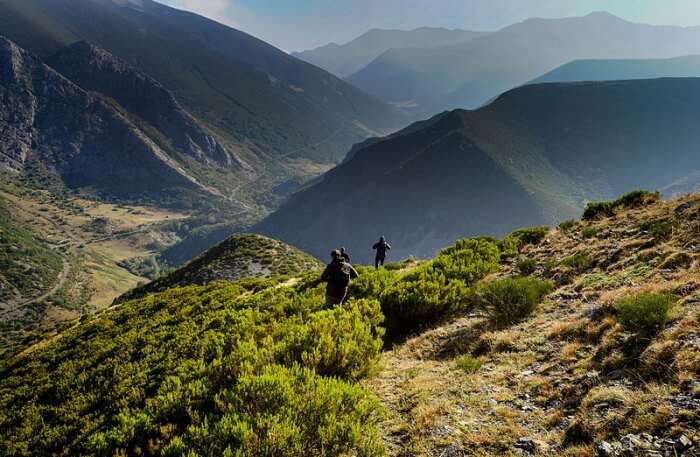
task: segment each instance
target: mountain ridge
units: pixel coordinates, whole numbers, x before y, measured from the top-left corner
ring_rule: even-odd
[[[501,236],[521,225],[551,225],[579,215],[588,200],[599,200],[640,187],[663,188],[686,177],[693,183],[692,171],[700,169],[700,160],[694,152],[700,140],[693,124],[698,114],[694,102],[700,92],[700,78],[671,78],[665,79],[606,82],[544,84],[524,86],[504,93],[491,104],[475,111],[459,110],[442,114],[383,139],[365,142],[345,162],[289,199],[281,208],[257,225],[255,230],[283,240],[319,257],[334,245],[346,245],[363,263],[371,260],[371,244],[381,235],[386,235],[394,247],[392,254],[397,260],[410,255],[429,258],[440,247],[460,237],[489,233]],[[673,145],[673,161],[668,160],[669,145]]]
[[[579,58],[645,58],[672,57],[700,52],[699,40],[700,27],[654,26],[629,22],[607,13],[560,19],[529,19],[465,43],[448,45],[428,51],[416,49],[389,50],[362,70],[346,78],[352,83],[385,101],[414,113],[413,118],[427,116],[447,109],[464,108],[476,108],[504,91],[526,83],[559,66]]]
[[[410,30],[388,29],[374,28],[355,38],[343,44],[332,43],[312,49],[293,53],[291,54],[296,57],[325,69],[339,77],[347,77],[361,69],[387,50],[395,48],[418,47],[422,48],[439,46],[451,43],[470,40],[488,33],[438,27],[421,27]]]

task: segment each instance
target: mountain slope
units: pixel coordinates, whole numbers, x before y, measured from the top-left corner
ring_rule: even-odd
[[[8,202],[0,197],[0,305],[0,313],[4,314],[10,311],[9,305],[19,301],[20,303],[39,296],[51,289],[58,281],[62,268],[62,256],[53,250],[34,233],[14,218],[13,213],[16,209],[10,206]]]
[[[422,117],[447,109],[477,107],[510,88],[524,84],[559,66],[576,59],[607,58],[661,58],[700,53],[700,28],[665,27],[634,24],[605,13],[595,13],[585,17],[560,19],[530,19],[468,42],[428,50],[414,49],[389,50],[362,70],[348,78],[350,82],[385,101],[412,108],[415,116]]]
[[[409,31],[397,30],[373,29],[347,43],[340,45],[333,43],[310,50],[296,53],[292,53],[293,56],[324,69],[340,77],[346,77],[360,70],[389,49],[396,49],[414,47],[428,48],[467,41],[485,35],[486,33],[461,30],[451,30],[440,28],[424,27]]]
[[[462,240],[431,261],[406,263],[398,270],[360,268],[360,278],[351,285],[349,303],[324,311],[323,288],[312,275],[298,276],[295,281],[261,280],[177,288],[125,303],[94,316],[0,364],[0,445],[7,456],[67,454],[72,455],[268,455],[311,456],[332,455],[396,456],[407,455],[641,455],[697,455],[699,440],[700,310],[697,235],[700,225],[700,195],[664,202],[640,202],[591,221],[573,221],[563,228],[543,233],[544,239],[521,245],[515,259],[507,260],[495,240]],[[415,334],[407,340],[391,340],[384,332],[402,319]],[[497,321],[497,309],[524,309],[507,322]],[[404,317],[421,315],[429,320],[421,325]],[[526,262],[533,267],[526,273],[521,266]]]
[[[296,274],[320,268],[322,264],[316,259],[280,241],[254,234],[238,234],[230,237],[202,254],[184,266],[144,286],[137,288],[121,297],[119,301],[131,300],[155,292],[159,292],[170,288],[191,285],[205,285],[211,282],[223,280],[232,282],[246,278],[260,278]]]
[[[700,168],[700,159],[696,152],[700,142],[700,135],[694,126],[700,112],[700,78],[593,83],[531,85],[512,90],[481,110],[448,112],[354,151],[353,156],[313,185],[299,192],[255,229],[260,232],[276,237],[318,256],[334,246],[344,245],[362,261],[370,260],[372,243],[381,235],[386,235],[394,247],[392,257],[397,260],[409,255],[432,256],[438,248],[460,237],[489,233],[502,235],[520,225],[549,224],[579,214],[585,200],[606,198],[639,187],[662,188]]]
[[[221,143],[255,168],[255,181],[248,193],[266,192],[290,178],[304,178],[316,173],[316,164],[327,164],[339,160],[351,144],[372,134],[398,127],[402,121],[398,113],[337,78],[246,34],[193,14],[173,9],[148,0],[133,2],[105,0],[9,0],[0,3],[0,32],[26,49],[43,57],[50,56],[76,41],[85,40],[107,51],[162,84],[193,117],[221,139]],[[210,179],[216,179],[216,173],[210,172]]]
[[[0,37],[0,81],[2,124],[4,142],[0,146],[0,158],[3,166],[18,172],[35,163],[58,175],[71,187],[93,189],[108,197],[162,199],[165,192],[196,192],[206,194],[215,192],[201,184],[184,170],[142,131],[120,112],[100,98],[83,90],[10,41]]]
[[[154,128],[181,153],[205,164],[213,164],[223,167],[248,166],[217,141],[217,139],[189,113],[184,109],[171,93],[156,81],[107,52],[86,42],[81,41],[58,51],[45,59],[46,63],[67,78],[87,91],[97,92],[114,100],[138,120],[144,121]]]
[[[607,81],[637,79],[650,79],[668,77],[700,77],[700,55],[660,59],[579,60],[568,63],[541,76],[531,82],[533,84],[557,82],[594,81]]]

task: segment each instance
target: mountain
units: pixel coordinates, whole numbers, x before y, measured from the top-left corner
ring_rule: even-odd
[[[475,111],[458,110],[444,113],[386,138],[367,142],[365,147],[356,149],[350,159],[295,195],[254,230],[278,238],[320,257],[333,247],[344,245],[357,260],[370,261],[372,245],[380,235],[385,235],[393,246],[391,257],[398,260],[410,255],[429,258],[436,250],[460,237],[487,234],[502,235],[521,225],[550,224],[579,214],[586,200],[606,198],[639,187],[661,189],[700,169],[700,134],[695,126],[700,110],[700,78],[529,85],[507,92],[490,105]]]
[[[104,196],[131,199],[151,198],[161,200],[168,194],[194,192],[202,194],[216,194],[215,190],[209,188],[188,173],[124,114],[102,98],[86,91],[47,66],[39,59],[4,38],[0,38],[0,109],[2,120],[0,124],[4,140],[0,147],[0,158],[4,167],[19,172],[36,164],[59,176],[68,185],[75,188],[96,189]]]
[[[519,244],[512,259],[497,240],[466,239],[443,249],[436,259],[401,264],[398,269],[359,268],[361,277],[351,284],[349,302],[331,309],[323,309],[324,286],[315,275],[227,282],[167,290],[115,306],[98,315],[86,317],[15,356],[0,360],[0,442],[4,457],[56,455],[171,455],[398,456],[417,452],[423,455],[597,455],[643,455],[651,448],[661,455],[697,455],[700,420],[697,413],[700,348],[698,341],[700,291],[697,272],[700,195],[670,201],[618,199],[623,203],[606,216],[568,223],[556,230],[535,230],[540,236]],[[399,328],[410,336],[393,339],[388,330]]]
[[[230,237],[202,254],[184,266],[144,286],[137,288],[121,297],[119,301],[129,300],[175,287],[183,287],[189,285],[205,285],[211,282],[223,280],[232,282],[243,278],[261,278],[296,274],[317,269],[323,266],[318,260],[280,241],[254,234],[238,234]]]
[[[234,200],[253,202],[268,208],[275,205],[289,186],[279,187],[282,183],[303,181],[343,157],[350,145],[378,132],[387,132],[403,125],[402,117],[394,110],[328,73],[293,57],[247,34],[199,16],[150,1],[76,0],[8,0],[0,3],[0,33],[35,55],[45,59],[83,88],[95,90],[116,101],[142,121],[172,140],[172,146],[197,162],[207,162],[212,166],[205,170],[183,163],[182,169]],[[228,175],[228,164],[243,167],[245,172]],[[174,112],[173,117],[157,120],[162,112]],[[150,108],[148,103],[155,100],[163,102],[159,108]],[[95,47],[77,44],[82,41],[90,43]]]
[[[566,64],[543,75],[531,82],[532,84],[556,82],[597,81],[606,81],[636,79],[650,79],[668,77],[700,77],[700,56],[694,55],[663,59],[637,59],[577,60]]]
[[[332,43],[317,48],[296,53],[292,53],[293,56],[324,69],[340,77],[346,77],[360,70],[389,49],[414,48],[428,48],[463,42],[485,35],[487,33],[461,30],[452,30],[440,28],[423,27],[411,31],[398,30],[373,29],[347,43],[340,45]]]
[[[666,58],[700,53],[700,27],[689,28],[635,24],[605,13],[594,13],[584,17],[557,19],[530,19],[468,42],[427,49],[406,48],[388,50],[366,67],[347,78],[349,82],[387,102],[409,109],[417,119],[448,109],[478,107],[505,91],[526,83],[562,65],[577,59],[615,59]]]

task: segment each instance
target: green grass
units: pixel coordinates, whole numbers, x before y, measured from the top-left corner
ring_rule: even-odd
[[[463,355],[455,359],[455,367],[465,372],[470,374],[478,372],[481,368],[483,364],[479,359],[474,357],[470,355]]]
[[[581,230],[581,234],[584,239],[589,239],[597,236],[599,229],[596,227],[586,227]]]

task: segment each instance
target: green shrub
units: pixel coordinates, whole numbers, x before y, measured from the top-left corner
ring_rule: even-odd
[[[561,264],[568,267],[572,270],[577,273],[582,273],[589,270],[593,267],[595,263],[595,259],[587,253],[579,252],[575,254],[562,260]]]
[[[342,307],[323,311],[323,286],[279,287],[276,281],[250,280],[232,284],[223,282],[173,289],[125,303],[63,333],[63,337],[24,357],[21,362],[4,367],[0,383],[0,447],[9,455],[265,455],[269,451],[282,456],[327,455],[383,455],[376,431],[378,402],[354,380],[370,372],[379,356],[382,342],[381,313],[377,300],[355,300]]]
[[[348,297],[356,299],[369,298],[378,298],[388,287],[388,286],[398,279],[397,273],[387,269],[376,269],[368,267],[357,266],[359,277],[351,282],[348,292]]]
[[[576,226],[578,222],[574,220],[568,220],[561,222],[558,226],[559,230],[564,233],[566,233],[570,231]]]
[[[552,289],[551,283],[533,278],[521,277],[501,280],[489,283],[477,290],[477,303],[488,312],[491,320],[497,327],[507,326],[518,322],[530,315],[541,301]]]
[[[483,364],[479,359],[474,357],[470,355],[462,355],[455,360],[455,366],[459,369],[467,373],[474,373],[480,370]]]
[[[381,295],[381,308],[384,315],[387,334],[391,339],[408,334],[430,324],[435,323],[465,308],[468,303],[469,295],[469,290],[464,281],[454,280],[448,280],[444,274],[429,267],[425,267],[411,273],[401,280],[394,283]]]
[[[451,280],[463,280],[467,285],[471,285],[488,274],[497,271],[500,253],[497,245],[490,241],[482,240],[467,239],[458,241],[454,246],[442,250],[431,264],[432,268],[445,275],[446,279]]]
[[[514,231],[504,239],[501,246],[504,257],[511,257],[517,254],[522,247],[529,244],[534,245],[541,243],[549,232],[549,227],[545,226],[539,226],[541,227],[522,228]]]
[[[598,228],[594,227],[586,227],[582,229],[581,233],[583,238],[586,239],[592,238],[596,236],[598,234],[599,230]]]
[[[669,312],[675,301],[673,295],[650,293],[643,293],[626,298],[614,304],[617,312],[618,319],[624,328],[628,331],[647,336],[652,335],[662,329],[669,318]]]
[[[593,202],[588,203],[583,215],[583,220],[591,220],[603,217],[610,217],[614,215],[616,209],[621,208],[632,208],[655,202],[659,200],[660,196],[658,192],[651,192],[643,190],[638,190],[627,193],[618,199],[613,201]]]
[[[290,328],[286,331],[287,337],[281,342],[280,362],[286,365],[290,365],[296,362],[313,369],[319,374],[331,376],[338,376],[350,379],[359,379],[367,375],[379,359],[383,341],[384,329],[380,326],[384,318],[380,310],[379,302],[375,300],[348,301],[344,306],[312,314],[307,321]]]
[[[487,275],[498,270],[499,250],[495,242],[487,239],[467,239],[458,241],[454,246],[443,249],[434,261],[420,266],[389,284],[380,296],[381,308],[385,318],[385,327],[390,338],[402,336],[448,317],[465,308],[469,302],[469,287]],[[369,286],[358,286],[360,291]],[[374,284],[388,285],[378,281]]]
[[[537,263],[536,259],[523,258],[518,260],[516,266],[522,275],[527,276],[532,275],[536,271]]]
[[[648,221],[642,224],[640,228],[644,231],[650,234],[655,239],[659,241],[665,241],[671,238],[674,228],[674,223],[668,220],[661,220],[659,221]]]

